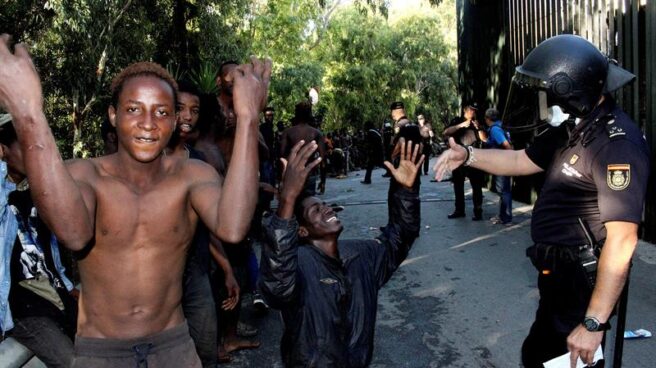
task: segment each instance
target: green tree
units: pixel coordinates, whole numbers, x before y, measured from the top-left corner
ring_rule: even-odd
[[[404,100],[409,114],[419,110],[437,118],[455,109],[457,104],[455,53],[451,52],[453,47],[439,30],[449,25],[438,16],[416,14],[390,22],[380,15],[364,14],[351,7],[340,12],[330,26],[321,50],[316,51],[316,57],[326,65],[324,92],[328,101],[327,126],[331,128],[346,126],[360,127],[367,119],[381,124],[388,115],[388,104],[395,100]]]
[[[238,30],[251,1],[171,0],[90,0],[10,1],[0,0],[0,32],[13,34],[15,39],[31,45],[30,51],[42,78],[45,100],[45,110],[64,157],[84,157],[98,154],[101,146],[99,127],[106,114],[109,101],[109,84],[116,73],[132,62],[151,60],[183,73],[200,69],[204,61],[218,62],[217,53],[229,54],[228,50],[239,48]]]
[[[321,88],[318,110],[324,113],[328,129],[346,126],[360,126],[367,120],[381,122],[388,115],[387,106],[391,100],[405,100],[411,111],[423,109],[437,116],[455,106],[455,38],[444,30],[454,30],[454,0],[429,0],[437,9],[452,7],[448,12],[410,15],[402,19],[389,20],[387,0],[214,0],[0,0],[0,32],[13,34],[15,39],[28,44],[43,81],[46,113],[64,158],[97,155],[101,147],[99,128],[109,105],[109,84],[118,71],[134,61],[152,60],[166,66],[177,75],[192,78],[206,91],[211,92],[219,63],[228,60],[244,61],[249,55],[272,56],[274,63],[270,100],[285,120],[291,116],[295,103],[306,98],[308,89],[313,86]]]

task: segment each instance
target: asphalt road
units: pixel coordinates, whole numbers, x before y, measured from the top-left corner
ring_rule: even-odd
[[[387,367],[519,367],[521,344],[531,324],[538,301],[537,273],[524,255],[525,248],[531,244],[529,234],[531,206],[514,202],[514,226],[492,225],[489,221],[473,222],[469,217],[453,220],[445,218],[453,209],[453,195],[450,183],[432,183],[425,175],[422,179],[422,231],[409,256],[386,286],[381,290],[372,367],[380,368]],[[368,186],[359,184],[365,172],[352,172],[346,180],[329,179],[324,200],[329,203],[339,203],[347,208],[339,214],[346,228],[341,238],[369,238],[376,235],[379,227],[387,222],[386,198],[388,181],[381,178],[382,170],[375,170],[373,177],[374,184]],[[642,243],[634,259],[626,329],[643,328],[656,333],[656,288],[652,279],[656,269],[656,247],[652,244]],[[272,310],[266,317],[253,317],[246,307],[247,318],[260,328],[261,349],[239,352],[234,355],[235,359],[228,367],[281,367],[278,348],[282,325],[278,312]],[[623,367],[656,367],[656,339],[625,340]],[[497,195],[485,191],[484,218],[492,217],[497,211]],[[467,191],[467,211],[471,216],[471,200]]]

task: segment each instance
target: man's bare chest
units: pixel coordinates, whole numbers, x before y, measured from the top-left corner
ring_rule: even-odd
[[[116,180],[106,180],[97,186],[96,196],[96,236],[101,238],[106,237],[115,241],[144,241],[149,242],[159,241],[163,238],[174,240],[179,237],[186,238],[191,234],[197,218],[189,203],[189,188],[182,180],[168,179],[144,188],[138,188]]]

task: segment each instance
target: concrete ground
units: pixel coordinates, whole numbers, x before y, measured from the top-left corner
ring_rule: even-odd
[[[372,368],[409,367],[519,367],[521,344],[531,324],[538,301],[537,273],[523,253],[531,243],[529,234],[531,206],[514,202],[514,225],[508,228],[488,222],[471,222],[470,188],[466,187],[468,217],[455,220],[445,218],[453,209],[453,193],[450,183],[431,183],[428,176],[423,176],[421,192],[422,204],[422,231],[407,259],[380,293],[379,307]],[[383,171],[379,169],[374,172],[372,185],[361,185],[363,171],[350,173],[348,179],[329,179],[324,200],[329,203],[339,203],[347,208],[338,215],[346,226],[342,238],[368,238],[376,235],[379,227],[387,222],[386,197],[388,181],[380,177]],[[627,329],[643,328],[656,333],[656,288],[652,278],[656,270],[656,246],[645,243],[638,248],[632,273]],[[227,367],[281,367],[279,347],[282,325],[278,312],[272,310],[266,317],[253,317],[252,322],[260,328],[261,349],[234,353],[235,360]],[[624,367],[654,367],[656,359],[656,339],[625,340]],[[484,215],[486,219],[496,214],[498,197],[494,193],[484,192]]]
[[[531,206],[514,202],[514,225],[506,228],[488,221],[472,222],[469,217],[453,220],[445,218],[453,210],[453,192],[449,182],[432,183],[429,176],[423,176],[421,192],[422,204],[422,231],[407,259],[380,293],[373,362],[373,368],[424,367],[436,368],[441,367],[519,367],[521,344],[531,324],[538,300],[536,285],[537,273],[524,255],[525,248],[531,244],[529,233]],[[344,205],[346,210],[338,214],[346,226],[342,238],[373,238],[387,219],[386,195],[389,181],[380,177],[384,170],[379,169],[374,172],[372,185],[362,185],[363,171],[350,173],[348,179],[328,179],[325,202]],[[656,333],[656,287],[652,277],[656,272],[656,248],[653,244],[641,243],[634,258],[626,329],[642,328]],[[254,316],[248,303],[244,303],[246,319],[260,328],[261,349],[234,353],[234,362],[225,367],[281,367],[279,345],[283,325],[278,312],[272,310],[264,317]],[[625,341],[623,366],[631,368],[656,366],[656,338]],[[29,350],[13,347],[10,340],[0,344],[0,368],[15,367],[11,362],[20,361],[18,368],[29,358]],[[496,214],[498,199],[494,193],[485,192],[484,205],[485,219]],[[43,367],[39,360],[34,358],[22,367]],[[468,217],[471,213],[470,188],[466,187]]]

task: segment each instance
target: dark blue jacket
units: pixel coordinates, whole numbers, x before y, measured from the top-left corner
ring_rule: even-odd
[[[400,187],[392,195],[389,205],[396,215],[389,220],[381,235],[374,239],[364,240],[345,240],[338,243],[340,259],[330,257],[314,246],[300,243],[297,233],[299,225],[295,219],[287,221],[274,216],[267,219],[266,228],[268,243],[262,251],[260,289],[270,306],[281,310],[285,326],[281,347],[282,359],[286,367],[367,367],[372,357],[374,328],[376,319],[378,291],[389,279],[406,257],[419,232],[420,216],[419,194]]]

